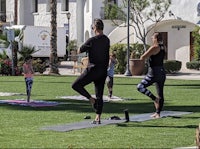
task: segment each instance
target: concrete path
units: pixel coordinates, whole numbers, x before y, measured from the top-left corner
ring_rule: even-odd
[[[200,71],[194,70],[185,69],[183,70],[182,70],[174,74],[169,74],[167,75],[167,79],[174,79],[191,80],[200,80]],[[74,74],[73,65],[73,61],[63,61],[59,67],[59,73],[62,75],[73,75],[77,76],[80,75],[80,70],[76,69]],[[124,75],[122,75],[124,74],[120,75],[116,74],[115,77],[128,77]],[[132,76],[130,77],[137,78],[142,78],[145,76]],[[47,71],[44,72],[44,74],[48,74],[48,68]]]

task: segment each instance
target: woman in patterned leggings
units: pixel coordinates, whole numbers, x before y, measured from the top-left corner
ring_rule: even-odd
[[[163,44],[162,37],[160,33],[154,33],[152,37],[153,45],[139,58],[142,60],[149,58],[149,63],[148,72],[146,76],[137,86],[138,91],[142,93],[151,98],[154,102],[154,104],[156,111],[151,117],[158,118],[160,117],[160,113],[162,110],[164,102],[164,97],[163,93],[164,85],[166,78],[165,69],[164,71],[163,62],[165,54],[165,48]],[[157,97],[150,91],[146,88],[149,86],[153,84],[154,83],[155,84],[157,92]]]

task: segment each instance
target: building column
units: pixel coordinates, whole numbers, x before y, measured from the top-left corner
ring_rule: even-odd
[[[18,23],[17,21],[18,25],[23,24],[24,24],[24,0],[18,0],[18,17],[17,15]]]
[[[76,18],[77,22],[77,42],[78,46],[84,42],[84,6],[85,0],[77,0],[76,13],[77,17],[76,15],[77,20]]]

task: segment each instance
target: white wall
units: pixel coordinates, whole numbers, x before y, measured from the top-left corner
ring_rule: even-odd
[[[189,46],[184,46],[178,49],[176,49],[175,60],[181,61],[182,63],[182,68],[180,69],[185,70],[186,68],[186,63],[190,61],[190,53]]]
[[[27,1],[28,0],[18,0],[18,24],[25,25],[23,24],[28,25],[33,25],[34,23],[34,18],[32,12],[33,8],[32,10],[32,5],[30,4],[32,4],[31,0]]]
[[[13,22],[14,20],[14,0],[6,0],[6,14],[7,12],[6,18],[7,16],[6,21],[9,22]]]
[[[173,13],[174,13],[176,17],[179,17],[183,19],[181,20],[187,20],[196,24],[199,21],[200,17],[197,16],[197,6],[200,1],[198,0],[172,0],[172,4],[169,9],[170,11],[171,9]]]
[[[50,26],[50,22],[51,18],[50,12],[46,12],[46,3],[40,3],[38,7],[38,13],[34,13],[34,26]],[[70,21],[70,40],[72,40],[77,39],[76,24],[76,4],[75,2],[71,2],[70,4],[69,2],[69,12],[71,13],[71,17],[69,21]],[[61,3],[62,2],[58,1],[57,6],[57,26],[59,27],[63,27],[64,25],[64,24],[68,23],[68,20],[66,15],[67,11],[61,11]]]

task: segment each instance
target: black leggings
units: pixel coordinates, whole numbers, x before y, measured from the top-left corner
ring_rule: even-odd
[[[150,68],[147,75],[146,76],[137,86],[138,91],[144,94],[149,97],[154,101],[155,101],[156,97],[152,92],[147,89],[147,87],[153,84],[153,83],[155,84],[158,96],[159,99],[160,97],[159,107],[160,108],[156,110],[156,113],[160,113],[162,111],[164,103],[164,96],[163,92],[164,88],[164,85],[166,78],[165,72],[163,68],[161,67],[157,67],[155,68]]]
[[[92,82],[94,82],[95,87],[95,91],[97,102],[97,108],[96,112],[97,114],[101,114],[102,113],[103,105],[103,95],[105,82],[107,74],[107,69],[102,69],[97,67],[93,67],[91,68],[87,68],[75,81],[72,85],[72,88],[79,93],[89,99],[91,98],[91,96],[88,92],[84,87]]]

